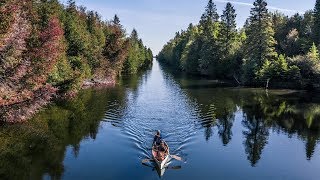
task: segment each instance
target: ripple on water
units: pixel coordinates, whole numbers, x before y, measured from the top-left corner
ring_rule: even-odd
[[[126,99],[124,100],[126,105],[125,108],[120,106],[121,103],[117,102],[110,102],[105,117],[105,121],[112,123],[121,128],[121,132],[128,140],[130,144],[129,147],[133,148],[139,158],[151,158],[151,146],[153,139],[156,130],[161,130],[163,138],[164,138],[170,147],[171,154],[177,154],[186,159],[187,154],[185,150],[193,143],[195,142],[195,135],[204,124],[212,122],[212,111],[205,115],[200,115],[200,107],[194,102],[187,98],[186,94],[172,78],[171,76],[166,76],[160,71],[155,70],[145,79],[139,83],[138,88],[134,89],[128,88]],[[159,67],[153,67],[156,69]]]

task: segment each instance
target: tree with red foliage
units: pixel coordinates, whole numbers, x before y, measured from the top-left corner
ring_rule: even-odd
[[[47,27],[43,31],[39,33],[39,46],[34,48],[30,50],[30,54],[28,54],[32,65],[28,69],[27,83],[33,86],[33,89],[38,89],[47,83],[48,77],[57,61],[59,57],[65,50],[61,44],[63,40],[64,31],[63,30],[60,22],[58,18],[52,17],[49,22]]]
[[[125,39],[125,36],[124,31],[120,23],[120,21],[117,15],[115,15],[114,20],[110,23],[108,25],[106,29],[106,44],[104,48],[103,54],[104,56],[107,60],[115,65],[114,68],[116,68],[117,72],[120,72],[123,66],[123,64],[127,56],[129,43],[127,39]]]
[[[129,41],[117,15],[113,20],[108,23],[103,22],[97,12],[87,11],[85,7],[77,7],[74,0],[69,0],[67,7],[63,6],[58,0],[43,0],[39,1],[21,0],[0,0],[0,112],[0,120],[7,122],[18,122],[26,120],[32,116],[35,112],[48,103],[53,96],[58,95],[72,94],[81,88],[86,82],[90,83],[93,78],[93,84],[114,84],[116,75],[123,71],[123,65],[128,55]]]

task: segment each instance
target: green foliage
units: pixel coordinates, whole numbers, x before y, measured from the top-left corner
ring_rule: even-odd
[[[93,70],[93,71],[99,67],[101,63],[99,61],[104,58],[102,56],[103,48],[106,42],[106,38],[103,29],[103,24],[100,19],[101,19],[99,15],[95,12],[91,11],[87,14],[87,30],[89,31],[90,35],[89,48],[86,57],[90,66]]]
[[[313,45],[310,49],[309,53],[305,55],[297,56],[289,59],[289,64],[291,64],[297,67],[298,68],[301,75],[301,79],[303,82],[303,87],[306,88],[313,89],[319,87],[320,73],[319,53],[315,45]]]
[[[116,75],[123,71],[123,65],[125,60],[138,55],[138,62],[130,63],[127,68],[134,73],[148,64],[152,63],[152,51],[143,45],[142,40],[135,40],[132,47],[130,57],[128,58],[128,50],[129,38],[126,37],[126,33],[121,24],[118,16],[115,16],[113,20],[109,22],[102,21],[100,16],[97,12],[91,11],[87,11],[85,7],[78,7],[74,0],[69,0],[66,7],[57,0],[50,0],[32,1],[24,0],[16,1],[0,0],[0,57],[1,61],[0,66],[0,105],[22,104],[27,101],[33,102],[34,98],[42,100],[38,105],[30,106],[30,110],[26,109],[22,115],[17,111],[12,111],[12,113],[18,112],[13,115],[9,113],[7,117],[11,117],[11,121],[21,121],[16,117],[20,117],[24,120],[29,117],[50,100],[52,96],[57,95],[77,92],[82,86],[86,82],[92,79],[102,81],[115,81]]]
[[[307,86],[320,87],[318,80],[318,71],[320,62],[318,50],[316,46],[320,41],[316,38],[320,28],[320,1],[317,0],[315,10],[313,11],[307,11],[302,15],[297,13],[290,17],[278,12],[269,13],[266,0],[255,0],[250,16],[247,20],[243,28],[237,30],[235,18],[237,16],[234,8],[231,3],[227,3],[220,22],[214,2],[209,0],[204,12],[198,25],[190,25],[186,31],[182,31],[176,34],[176,36],[167,43],[157,57],[160,62],[165,63],[176,69],[185,71],[192,74],[205,75],[218,79],[234,80],[238,83],[253,86],[265,86],[266,81],[270,81],[270,86],[275,87],[306,88]]]
[[[243,40],[242,37],[246,35],[241,33],[238,35],[236,28],[236,24],[235,20],[236,16],[235,11],[232,5],[228,3],[220,21],[215,4],[211,1],[209,1],[204,13],[202,15],[199,24],[195,26],[190,24],[187,30],[176,33],[176,36],[166,44],[158,56],[158,60],[171,66],[177,69],[180,69],[192,74],[197,74],[206,75],[218,78],[233,78],[235,72],[232,68],[240,69],[238,65],[243,64],[239,60],[240,53],[238,53]]]
[[[260,70],[267,60],[272,61],[276,59],[277,54],[275,48],[276,42],[274,38],[274,32],[270,16],[267,8],[267,4],[265,0],[257,0],[254,2],[254,6],[251,10],[251,15],[248,20],[248,26],[246,29],[246,33],[247,37],[245,45],[246,58],[250,63],[245,64],[252,66],[246,69],[254,72],[246,72],[251,75],[249,77],[245,77],[248,82],[252,82],[255,78],[252,77],[252,74],[256,74]]]
[[[199,66],[199,61],[200,57],[199,54],[202,42],[201,43],[200,39],[196,39],[195,41],[189,43],[191,44],[186,47],[186,50],[184,50],[186,54],[183,60],[183,67],[186,72],[193,74],[198,74],[200,73],[198,68]]]
[[[311,47],[309,52],[308,55],[311,60],[315,61],[319,61],[320,59],[319,60],[320,55],[319,57],[319,52],[315,44],[313,43],[312,47]]]
[[[313,11],[307,11],[303,16],[296,14],[290,18],[282,14],[278,13],[273,13],[272,16],[273,22],[275,29],[275,38],[277,41],[276,49],[279,54],[285,54],[291,57],[291,56],[302,55],[307,53],[314,40],[313,39],[313,33],[312,31],[314,23]]]
[[[272,77],[272,73],[273,69],[272,65],[270,61],[266,60],[263,65],[259,72],[257,74],[259,78],[264,79],[270,79]]]
[[[72,78],[73,69],[72,68],[66,57],[67,56],[61,56],[58,61],[50,75],[48,81],[50,84],[57,85],[61,84]]]
[[[228,55],[232,53],[234,43],[236,40],[237,33],[236,24],[236,17],[235,10],[231,3],[227,3],[225,10],[224,9],[223,14],[221,17],[221,29],[220,33],[221,33],[220,37],[222,42],[222,46],[224,49],[225,56],[226,55]]]
[[[219,14],[218,16],[216,5],[212,2],[214,1],[210,0],[209,1],[205,9],[205,11],[202,15],[199,23],[201,28],[202,28],[204,33],[207,35],[211,34],[212,32],[212,24],[217,23],[219,19]]]
[[[76,13],[72,13],[72,11],[68,11],[71,12],[66,14],[66,19],[64,23],[65,27],[65,36],[68,43],[67,51],[67,55],[70,56],[80,56],[86,54],[89,46],[89,34],[87,31],[86,26],[86,22],[82,21],[79,16],[78,17]]]
[[[313,30],[314,36],[314,40],[318,46],[320,43],[320,0],[316,0],[316,2],[314,10],[314,19],[315,17],[314,22]]]
[[[151,50],[144,46],[142,40],[139,39],[137,31],[134,29],[132,32],[130,37],[129,38],[129,42],[128,55],[125,62],[123,70],[124,73],[129,74],[133,74],[138,72],[138,70],[149,65],[151,62],[152,64],[153,55]]]
[[[299,69],[297,66],[293,65],[294,66],[289,66],[287,61],[284,55],[280,55],[275,61],[271,62],[267,60],[264,64],[261,69],[258,73],[257,75],[262,81],[269,80],[277,82],[282,82],[289,81],[294,82],[298,80],[299,80],[300,74]]]

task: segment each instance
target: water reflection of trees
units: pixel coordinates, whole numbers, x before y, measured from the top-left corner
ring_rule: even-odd
[[[255,127],[259,127],[255,134],[258,139],[261,150],[264,148],[263,144],[267,143],[268,132],[271,128],[277,132],[282,134],[286,134],[290,137],[296,135],[306,143],[306,157],[309,161],[313,156],[314,150],[320,138],[320,110],[319,112],[320,104],[315,102],[310,102],[307,94],[276,95],[274,94],[268,95],[262,92],[259,93],[247,93],[246,97],[247,101],[244,101],[242,108],[247,117],[251,116],[252,118],[243,121],[251,122],[253,118],[259,119],[260,125]],[[251,155],[251,154],[247,152],[249,157],[253,157],[255,153],[258,155],[262,151],[258,150]],[[249,158],[253,165],[257,163]]]
[[[265,117],[265,113],[264,108],[260,105],[265,100],[258,95],[253,95],[255,96],[242,97],[242,99],[246,99],[248,101],[244,101],[242,105],[242,109],[244,113],[244,118],[243,116],[242,124],[244,128],[243,133],[245,139],[243,143],[245,147],[245,151],[247,155],[247,157],[253,167],[257,164],[261,157],[262,152],[265,146],[268,142],[269,130]],[[241,94],[244,95],[246,94]]]
[[[119,99],[123,96],[120,91],[105,92],[105,91],[86,90],[79,95],[76,99],[49,107],[38,115],[28,123],[14,126],[0,128],[0,179],[42,179],[43,175],[47,174],[53,179],[61,179],[64,171],[63,163],[67,147],[72,147],[75,155],[79,154],[81,140],[90,138],[95,139],[99,129],[100,120],[103,119],[108,102],[113,98]]]
[[[320,104],[296,102],[299,104],[292,105],[291,103],[286,104],[285,108],[281,114],[279,114],[278,119],[273,125],[277,129],[286,133],[290,136],[296,134],[301,139],[305,142],[306,156],[307,160],[311,160],[315,149],[320,139],[320,110],[319,112]]]
[[[128,78],[124,78],[118,83],[123,84],[109,90],[103,89],[99,90],[89,89],[82,92],[75,98],[69,101],[65,101],[57,102],[40,113],[27,123],[18,125],[0,127],[0,179],[42,179],[44,175],[48,175],[53,179],[61,179],[64,172],[64,167],[63,163],[67,147],[71,147],[75,158],[79,155],[81,141],[85,139],[96,139],[99,129],[101,120],[105,118],[107,111],[117,111],[121,116],[121,112],[127,107],[127,94],[132,93],[134,97],[138,92],[139,86],[147,80],[147,76],[140,74]],[[150,73],[148,69],[146,74]]]
[[[234,105],[233,107],[235,108],[230,108],[232,107],[230,103],[226,102],[227,105],[220,110],[221,114],[219,112],[218,119],[218,133],[221,139],[224,146],[225,146],[231,141],[232,137],[232,129],[235,118],[235,117],[234,113],[230,113],[231,111],[235,112],[236,110]],[[229,107],[228,105],[229,103]]]
[[[216,89],[208,88],[207,90],[205,85],[201,85],[201,83],[193,84],[195,82],[185,81],[180,81],[184,90],[189,97],[191,101],[194,101],[197,105],[197,111],[200,121],[199,123],[204,127],[205,131],[205,139],[209,140],[212,135],[214,134],[213,129],[217,126],[219,136],[222,142],[222,144],[226,146],[232,139],[232,129],[235,117],[235,113],[237,110],[237,102],[234,100],[237,100],[237,93],[230,91],[226,89]],[[193,85],[188,85],[191,83]],[[207,87],[212,87],[211,85]]]
[[[269,131],[272,130],[281,134],[286,134],[289,138],[295,135],[300,139],[305,142],[306,157],[309,161],[313,155],[318,142],[320,141],[320,99],[305,93],[288,93],[284,91],[270,91],[267,93],[263,90],[242,89],[214,88],[210,86],[199,85],[199,81],[196,82],[184,79],[177,80],[188,96],[190,100],[196,103],[200,121],[200,123],[205,130],[205,137],[207,141],[214,134],[213,129],[218,128],[218,134],[224,145],[227,145],[232,139],[232,129],[236,113],[238,108],[242,109],[243,117],[242,121],[244,140],[243,144],[248,158],[252,166],[256,165],[262,156],[263,150],[268,143]],[[208,114],[214,114],[209,121]]]
[[[245,138],[244,144],[245,148],[245,151],[252,166],[255,166],[261,157],[262,151],[265,146],[267,143],[268,136],[269,134],[268,129],[265,125],[262,119],[254,116],[252,117],[248,117],[248,115],[242,123],[246,130],[242,131]]]

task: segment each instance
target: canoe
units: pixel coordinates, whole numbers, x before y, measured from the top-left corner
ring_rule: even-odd
[[[160,170],[164,169],[166,166],[166,165],[170,160],[170,154],[168,145],[165,143],[165,144],[168,148],[168,152],[166,153],[165,158],[161,161],[157,159],[157,153],[154,149],[154,146],[152,149],[152,155],[155,162]]]

